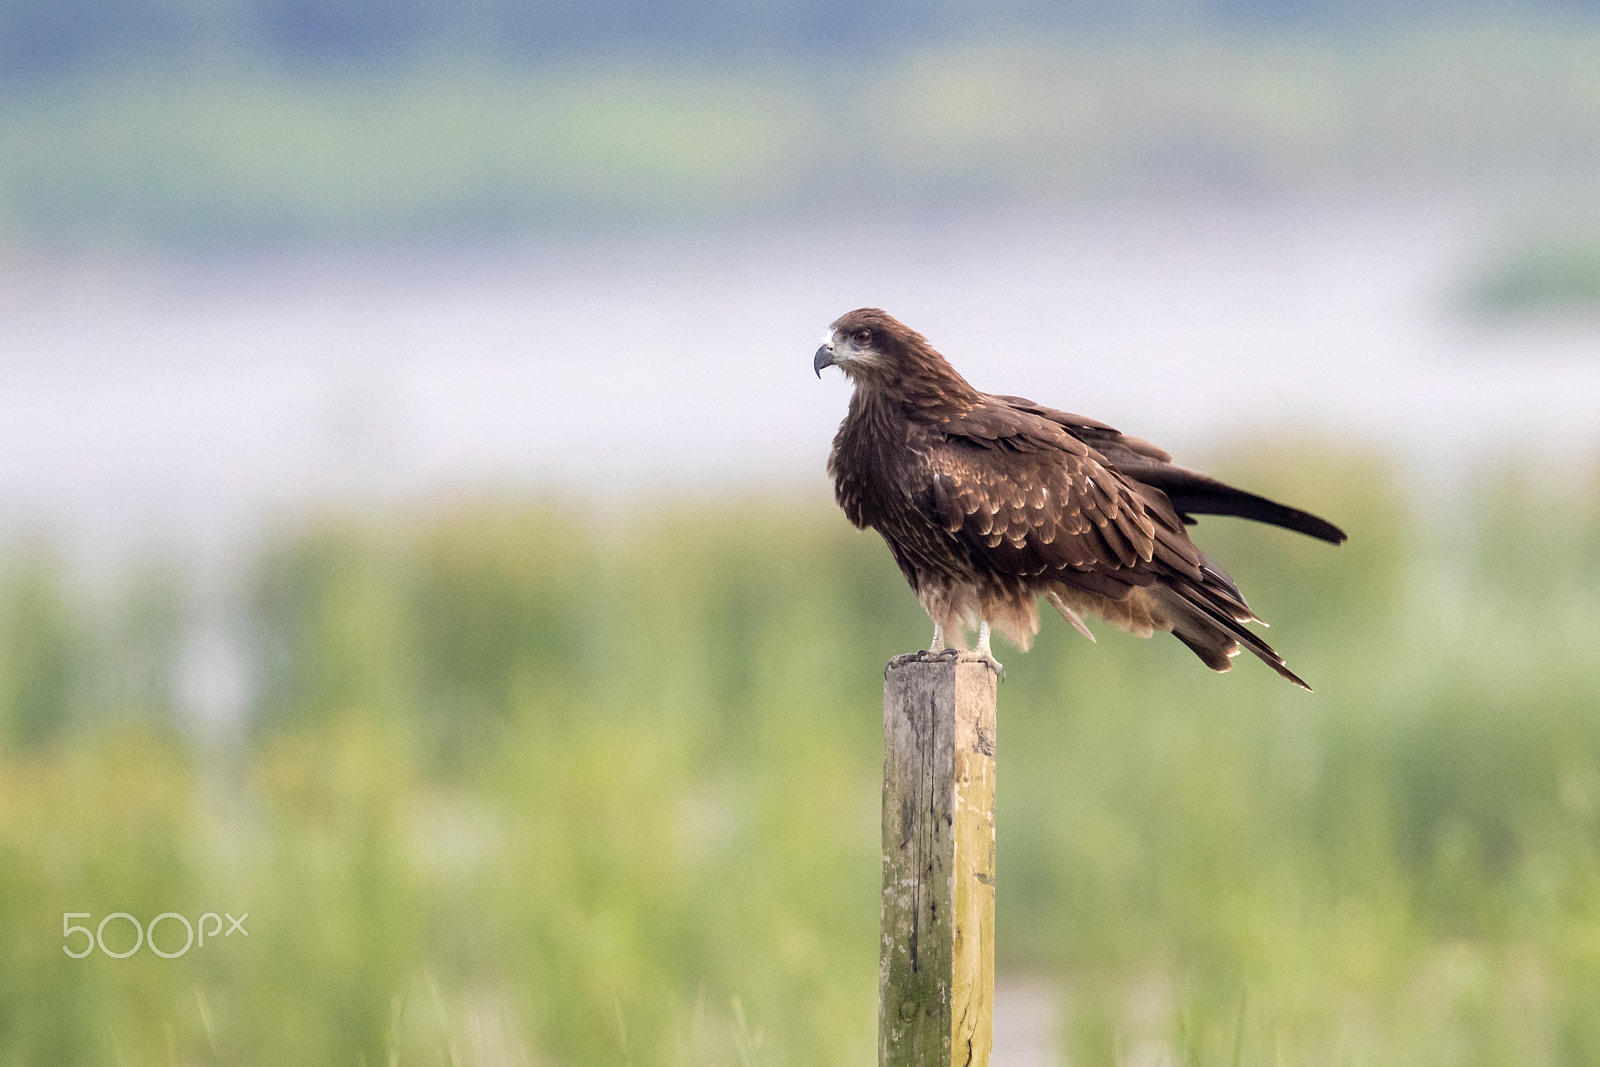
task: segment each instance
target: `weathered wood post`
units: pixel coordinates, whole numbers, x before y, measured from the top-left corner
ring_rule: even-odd
[[[994,989],[995,755],[997,678],[987,663],[892,661],[885,673],[882,898],[880,960],[879,1067],[924,1067],[958,1065],[987,1066],[991,1055]]]

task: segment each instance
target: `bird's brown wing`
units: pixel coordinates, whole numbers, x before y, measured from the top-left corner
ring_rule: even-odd
[[[1133,478],[1057,420],[997,398],[987,398],[963,416],[942,423],[929,457],[932,475],[927,506],[945,530],[965,544],[972,558],[1000,580],[1018,582],[1033,591],[1048,594],[1052,582],[1117,602],[1142,586],[1170,619],[1163,624],[1214,670],[1227,670],[1240,648],[1248,649],[1286,678],[1308,689],[1272,648],[1245,627],[1258,620],[1229,576],[1213,566],[1186,533],[1184,521],[1163,490]],[[1120,447],[1166,455],[1140,441]]]
[[[933,473],[928,507],[946,531],[965,543],[975,558],[994,574],[1021,578],[1056,577],[1091,593],[1118,598],[1131,587],[1149,585],[1166,571],[1201,582],[1204,558],[1189,539],[1180,518],[1161,492],[1142,485],[1115,469],[1094,449],[1053,420],[994,399],[938,426],[941,441],[928,457]]]
[[[1335,544],[1343,543],[1348,537],[1340,528],[1317,516],[1228,485],[1202,473],[1173,464],[1170,454],[1139,438],[1127,436],[1105,424],[1083,416],[1048,408],[1021,397],[997,396],[989,398],[1015,410],[1049,420],[1092,447],[1107,463],[1139,482],[1161,490],[1184,522],[1192,524],[1195,513],[1236,516],[1286,528]]]

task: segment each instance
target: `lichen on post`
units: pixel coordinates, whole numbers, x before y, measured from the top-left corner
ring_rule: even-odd
[[[883,871],[880,958],[879,1063],[899,1067],[988,1064],[993,1040],[996,676],[986,663],[945,660],[892,664],[886,672],[884,707]]]

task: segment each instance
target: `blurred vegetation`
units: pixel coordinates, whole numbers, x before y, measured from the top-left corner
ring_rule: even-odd
[[[233,739],[187,726],[180,698],[190,594],[181,570],[151,566],[112,588],[88,587],[37,547],[6,555],[0,609],[0,1062],[851,1064],[874,1058],[882,662],[925,639],[926,623],[877,538],[853,532],[830,505],[746,497],[608,513],[578,499],[484,502],[404,515],[331,517],[277,537],[252,563],[238,622],[253,662],[249,722]],[[1001,697],[999,971],[1037,976],[1060,995],[1061,1043],[1073,1063],[1536,1065],[1600,1061],[1600,537],[1600,471],[1566,484],[1493,477],[1439,514],[1418,514],[1373,460],[1301,452],[1292,463],[1222,462],[1218,472],[1329,514],[1352,534],[1342,549],[1230,520],[1205,520],[1199,538],[1247,588],[1280,650],[1319,690],[1308,697],[1251,660],[1215,677],[1170,639],[1141,642],[1106,630],[1097,647],[1051,621],[1031,655],[1011,654]],[[64,955],[59,924],[64,913],[249,913],[247,937],[216,938],[176,959]]]
[[[674,52],[700,58],[738,53],[754,55],[850,53],[865,58],[898,48],[990,36],[1027,37],[1045,34],[1258,26],[1367,32],[1439,19],[1439,9],[1425,0],[1395,0],[1379,9],[1366,0],[1153,0],[1132,4],[1109,0],[945,0],[933,5],[903,0],[600,0],[480,0],[454,5],[427,4],[422,0],[352,0],[334,5],[309,0],[0,0],[0,83],[31,84],[69,79],[107,65],[266,62],[301,68],[360,65],[391,67],[445,54],[526,62],[612,50]],[[1595,0],[1481,0],[1469,13],[1499,22],[1580,18],[1595,11]]]
[[[1600,236],[1576,227],[1562,234],[1542,233],[1507,245],[1492,255],[1463,289],[1461,302],[1468,311],[1483,317],[1506,317],[1556,313],[1592,315],[1600,312]]]
[[[43,248],[153,243],[204,245],[451,238],[871,211],[943,212],[1020,204],[1050,206],[1150,195],[1354,194],[1491,188],[1518,182],[1578,190],[1587,203],[1600,163],[1600,21],[1387,22],[1372,26],[1281,24],[1270,19],[1073,29],[1065,24],[1025,33],[999,15],[981,34],[897,38],[881,47],[694,48],[667,35],[634,49],[623,38],[521,59],[462,45],[394,62],[294,63],[263,48],[226,49],[209,59],[98,61],[72,73],[0,83],[0,245]]]

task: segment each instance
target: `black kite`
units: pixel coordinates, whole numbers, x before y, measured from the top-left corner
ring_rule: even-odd
[[[1069,623],[1093,640],[1082,616],[1097,615],[1138,636],[1170,631],[1212,669],[1225,672],[1244,647],[1290,681],[1310,689],[1246,623],[1260,622],[1233,581],[1190,540],[1186,528],[1196,514],[1232,515],[1272,524],[1337,544],[1347,539],[1342,530],[1319,518],[1172,464],[1170,454],[1099,422],[1011,396],[986,394],[973,389],[926,339],[881,310],[864,307],[834,321],[815,356],[814,370],[838,365],[856,386],[848,414],[835,437],[828,465],[839,503],[853,524],[880,532],[935,627],[931,651],[941,652],[948,640],[959,654],[996,664],[990,650],[990,625],[1025,651],[1038,630],[1037,597],[1044,597]],[[967,652],[966,630],[978,629],[977,651]]]

